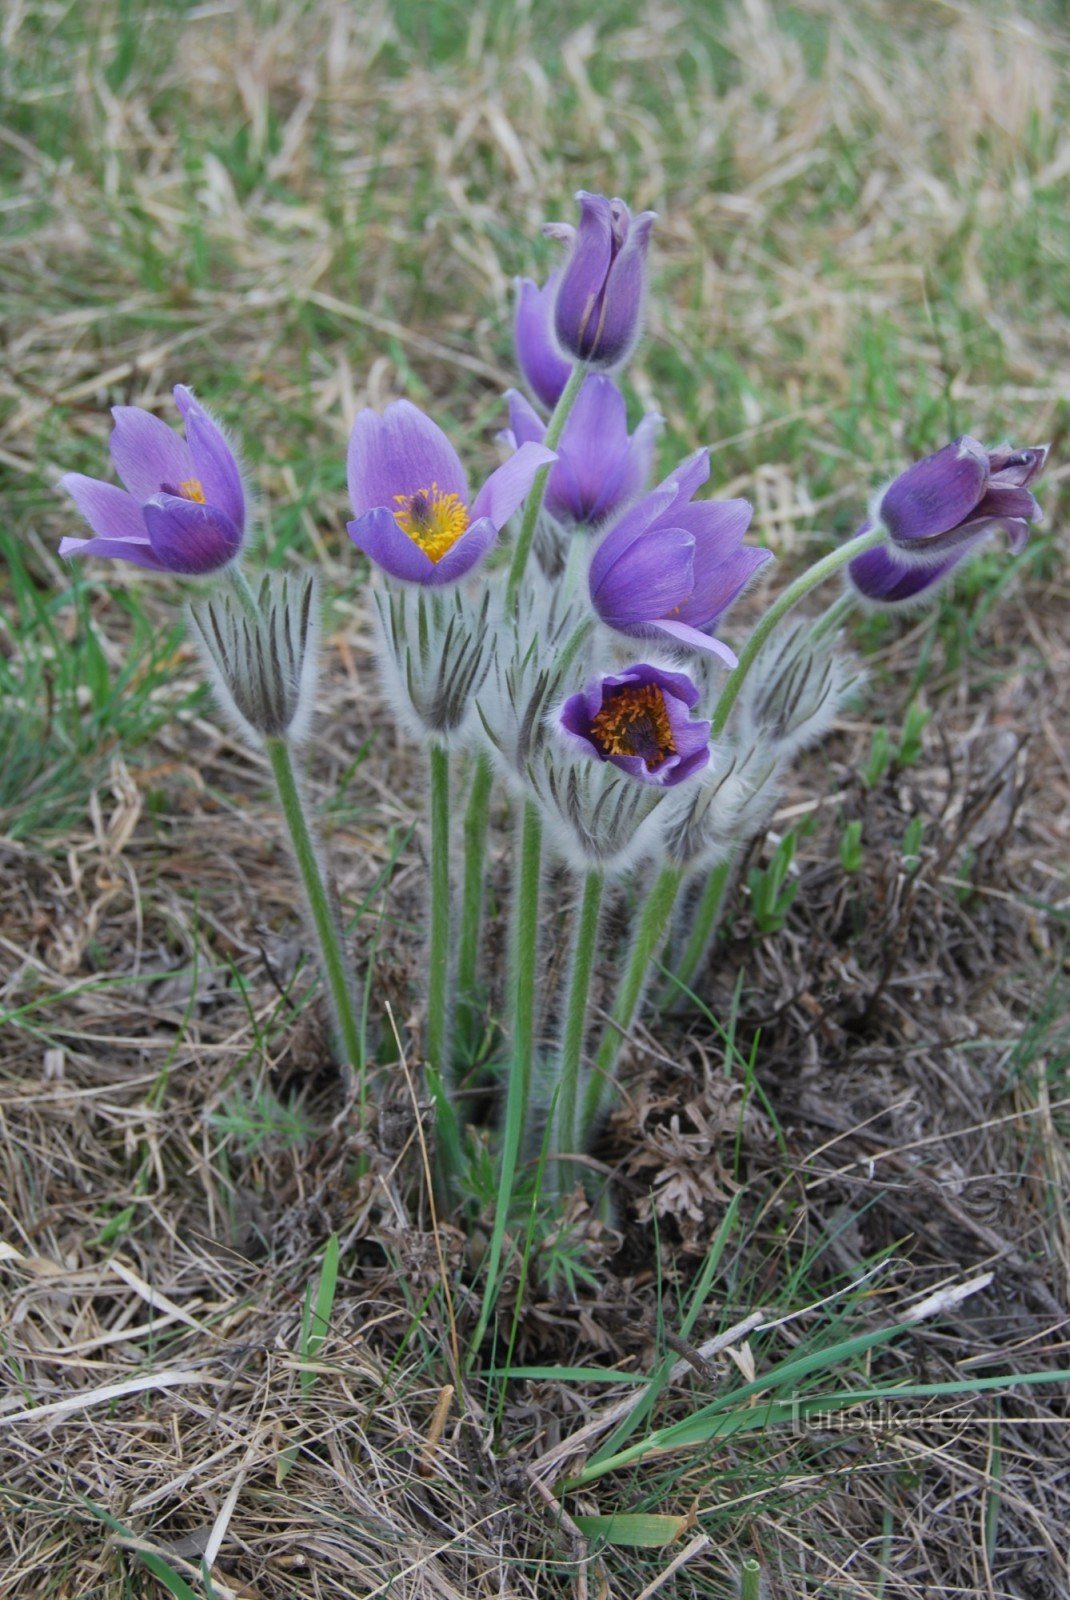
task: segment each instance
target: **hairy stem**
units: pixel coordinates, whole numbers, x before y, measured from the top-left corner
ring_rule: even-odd
[[[465,856],[457,973],[458,1023],[466,1046],[475,1043],[478,1012],[477,980],[490,802],[494,778],[492,762],[488,753],[482,749],[477,754],[464,821]]]
[[[444,1083],[448,1078],[446,1055],[449,1032],[448,982],[450,958],[450,846],[449,823],[449,753],[437,740],[430,747],[431,808],[430,919],[427,1037],[427,1059]]]
[[[711,869],[696,908],[686,944],[676,964],[662,1002],[667,1004],[685,988],[689,988],[712,939],[721,915],[734,863],[730,858]]]
[[[578,1091],[591,979],[595,957],[604,880],[601,871],[593,869],[585,874],[582,900],[577,912],[574,927],[560,1065],[560,1079],[553,1152],[559,1158],[579,1150],[577,1120]],[[565,1173],[562,1165],[559,1169],[560,1185],[564,1186]]]
[[[507,605],[513,601],[524,575],[552,464],[539,468],[527,499],[520,530],[514,550],[507,586]],[[543,442],[548,449],[556,449],[565,425],[586,374],[585,364],[579,361],[573,369],[548,423]]]

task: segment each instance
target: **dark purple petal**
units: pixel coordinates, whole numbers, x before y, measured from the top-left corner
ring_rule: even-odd
[[[640,336],[645,295],[646,259],[655,213],[645,211],[630,222],[623,247],[611,266],[602,299],[601,315],[595,347],[597,360],[607,366],[617,365],[626,359]]]
[[[124,561],[155,570],[167,570],[148,543],[140,544],[133,540],[96,537],[88,540],[65,538],[60,541],[59,554],[64,557],[95,555]]]
[[[988,474],[988,454],[974,438],[964,436],[918,462],[897,477],[881,498],[880,517],[892,540],[903,545],[936,539],[946,534],[970,516],[984,492]]]
[[[571,362],[558,348],[553,332],[553,310],[560,272],[551,275],[541,290],[531,279],[518,279],[515,318],[515,342],[518,361],[525,379],[539,401],[549,409],[553,409],[565,387],[571,372]]]
[[[716,546],[704,548],[698,542],[695,553],[694,587],[691,597],[679,610],[679,620],[703,630],[710,628],[725,614],[745,590],[755,575],[773,556],[769,550],[759,547],[741,546],[720,561],[715,560]]]
[[[186,437],[193,465],[193,476],[201,484],[206,502],[220,508],[241,533],[245,525],[245,496],[240,472],[234,455],[221,429],[185,386],[175,386],[174,397],[185,422]]]
[[[613,256],[613,234],[611,205],[605,197],[581,191],[577,195],[581,212],[580,222],[570,256],[561,273],[554,305],[554,326],[558,341],[565,351],[578,359],[587,360],[591,352],[592,338],[596,330],[600,304]]]
[[[687,673],[640,662],[595,681],[599,683],[603,694],[606,690],[631,684],[641,684],[654,683],[666,693],[681,701],[687,709],[694,708],[700,697],[700,691]],[[596,710],[601,708],[602,698],[600,694]]]
[[[556,460],[555,452],[540,444],[529,442],[521,444],[517,452],[491,474],[477,495],[470,509],[473,521],[488,517],[499,530],[526,497],[540,468]]]
[[[640,663],[619,673],[595,678],[563,704],[558,719],[561,730],[589,757],[614,765],[642,783],[671,787],[708,764],[709,721],[692,721],[688,712],[698,702],[699,692],[689,676]],[[594,722],[607,700],[614,700],[621,689],[653,685],[660,691],[674,750],[652,769],[642,755],[609,754],[599,742]]]
[[[715,656],[733,670],[738,663],[737,655],[724,642],[701,630],[675,619],[661,618],[650,622],[645,631],[651,636],[660,636],[685,649],[692,649]]]
[[[143,515],[152,549],[163,567],[172,572],[185,575],[202,575],[216,570],[225,565],[237,555],[241,545],[241,532],[220,508],[168,494],[157,494],[143,506]]]
[[[393,507],[398,496],[410,496],[435,485],[443,495],[454,494],[468,506],[468,487],[462,464],[444,432],[428,417],[408,401],[393,402],[381,416],[372,410],[361,411],[355,420],[347,451],[347,472],[349,492],[358,520],[364,513],[384,506]]]
[[[670,483],[652,491],[621,515],[604,536],[594,553],[590,570],[590,585],[592,593],[598,588],[608,572],[620,557],[655,525],[676,499],[675,486]]]
[[[79,510],[96,534],[113,541],[130,540],[147,545],[148,537],[139,502],[125,491],[109,483],[76,473],[68,473],[59,480],[59,487],[71,496]]]
[[[974,509],[970,520],[974,522],[991,519],[1001,521],[1012,518],[1028,521],[1039,520],[1041,513],[1040,506],[1030,491],[1021,487],[1007,487],[992,484]]]
[[[163,421],[140,407],[113,407],[114,426],[109,442],[110,452],[116,468],[126,487],[135,498],[143,503],[166,487],[174,492],[184,482],[196,477],[190,450],[184,440]]]
[[[475,567],[486,555],[497,540],[499,530],[490,516],[471,522],[465,532],[441,558],[435,567],[430,583],[435,586],[457,582]]]
[[[1050,446],[1042,445],[1015,450],[1009,445],[1000,447],[989,453],[989,488],[1026,488],[1039,477],[1045,466]]]
[[[687,601],[693,586],[693,537],[685,529],[660,527],[631,543],[621,556],[605,568],[596,584],[593,579],[594,568],[592,563],[591,600],[598,614],[610,627],[624,629],[666,615]]]
[[[892,605],[909,603],[940,584],[969,552],[969,548],[960,548],[937,562],[925,566],[899,560],[893,550],[885,546],[879,546],[857,557],[847,565],[848,581],[862,597],[875,603]]]
[[[391,511],[384,506],[363,513],[357,520],[347,523],[347,533],[354,544],[389,575],[402,581],[427,585],[433,581],[435,565],[425,551],[401,529]]]

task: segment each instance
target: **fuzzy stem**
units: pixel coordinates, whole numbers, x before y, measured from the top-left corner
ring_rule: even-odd
[[[714,738],[722,732],[749,671],[767,639],[784,615],[820,583],[861,554],[885,542],[887,537],[883,528],[877,527],[857,536],[810,567],[785,590],[762,617],[745,643],[737,665],[725,684],[712,717],[712,733]]]
[[[250,619],[255,622],[259,620],[260,613],[255,594],[242,568],[237,562],[233,562],[226,570],[225,576],[242,608]]]
[[[469,1355],[469,1365],[475,1359],[495,1304],[500,1260],[509,1217],[521,1141],[527,1110],[533,1066],[536,970],[542,827],[539,810],[529,801],[523,811],[520,856],[514,887],[511,966],[510,976],[513,995],[513,1057],[509,1069],[497,1199],[481,1311]]]
[[[524,514],[513,555],[507,586],[507,604],[512,603],[524,575],[552,464],[539,468],[526,502]],[[577,361],[548,422],[543,442],[547,449],[556,449],[565,425],[586,374],[586,364]]]
[[[668,1003],[684,989],[689,988],[714,935],[723,907],[733,866],[733,858],[729,859],[712,868],[696,908],[688,938],[683,951],[675,966],[663,1003]]]
[[[322,964],[348,1066],[358,1075],[363,1093],[364,1048],[347,972],[342,933],[323,879],[313,837],[307,820],[288,742],[284,737],[274,736],[265,739],[265,747],[272,769],[280,802],[305,890],[321,956]]]
[[[450,848],[449,825],[449,755],[447,749],[436,741],[430,744],[430,770],[431,792],[430,935],[427,1030],[427,1059],[443,1082],[447,1082],[446,1050],[449,1033],[448,983],[450,948]]]
[[[609,1025],[603,1037],[585,1097],[580,1132],[583,1141],[589,1137],[598,1115],[605,1088],[611,1076],[625,1038],[638,1010],[654,962],[669,923],[683,876],[681,869],[674,865],[665,865],[648,893],[635,930],[626,968],[618,987]]]
[[[585,874],[582,900],[575,919],[568,986],[567,1006],[562,1041],[559,1093],[553,1151],[559,1158],[578,1151],[576,1119],[579,1081],[591,978],[594,964],[604,880],[601,870],[591,869]],[[559,1186],[563,1188],[564,1170],[559,1168]]]
[[[494,777],[490,755],[482,748],[477,755],[464,821],[465,858],[457,975],[458,1018],[466,1044],[473,1044],[477,1014],[477,976],[490,800]]]

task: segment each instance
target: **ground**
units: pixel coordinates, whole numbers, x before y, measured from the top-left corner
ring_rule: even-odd
[[[1060,7],[914,3],[512,5],[303,3],[70,7],[33,0],[10,11],[3,32],[4,356],[0,376],[5,572],[0,578],[0,1343],[4,1593],[19,1596],[728,1596],[753,1559],[766,1594],[1070,1596],[1063,1328],[1070,1282],[1066,916],[1068,733],[1062,544],[1070,351],[1067,32]],[[794,829],[796,898],[781,918],[742,893],[691,998],[634,1030],[621,1107],[593,1155],[607,1197],[598,1219],[575,1199],[575,1280],[548,1273],[554,1240],[516,1249],[502,1300],[502,1340],[460,1374],[480,1243],[433,1219],[421,1153],[420,984],[425,922],[422,763],[377,694],[362,562],[345,536],[344,442],[355,410],[407,394],[447,426],[475,468],[490,466],[511,382],[510,280],[551,264],[541,222],[568,214],[579,186],[659,210],[648,337],[625,383],[631,407],[664,413],[661,465],[711,442],[716,490],[755,501],[755,534],[780,557],[774,585],[856,529],[872,490],[909,459],[957,434],[1053,445],[1042,529],[1018,558],[993,545],[942,604],[905,620],[856,619],[849,635],[867,684],[827,744],[804,760],[745,868],[760,873]],[[77,520],[54,484],[62,471],[103,472],[109,404],[168,409],[172,384],[191,382],[240,437],[258,496],[258,557],[274,568],[314,562],[325,593],[323,675],[309,786],[366,983],[381,1113],[364,1140],[337,1068],[264,763],[225,730],[184,636],[177,588],[101,562],[73,571],[55,553]],[[592,1452],[638,1393],[628,1375],[672,1371],[631,1443],[723,1404],[719,1433],[594,1477]],[[503,800],[496,819],[491,955],[503,946],[511,832]],[[330,1289],[338,1269],[324,1337],[310,1332],[305,1293]],[[814,1395],[870,1393],[850,1411],[814,1415]],[[880,1342],[932,1293],[934,1314]],[[953,1391],[878,1399],[903,1384]]]

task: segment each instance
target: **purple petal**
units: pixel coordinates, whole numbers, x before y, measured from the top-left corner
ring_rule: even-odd
[[[367,409],[359,413],[354,423],[347,452],[347,472],[349,492],[358,519],[366,512],[395,505],[395,497],[412,495],[436,484],[441,494],[456,494],[463,504],[468,505],[468,487],[462,464],[444,432],[428,417],[408,401],[393,402],[382,415]]]
[[[64,557],[95,555],[124,561],[155,570],[168,570],[147,543],[139,544],[132,540],[97,537],[89,540],[62,538],[59,548],[59,554]]]
[[[590,586],[593,594],[608,572],[620,557],[639,539],[652,529],[676,498],[675,486],[670,482],[652,491],[627,510],[612,526],[604,536],[594,553],[590,570]]]
[[[114,541],[129,540],[148,545],[148,535],[138,501],[125,491],[109,483],[76,473],[68,473],[59,480],[59,487],[71,496],[79,510],[96,534]]]
[[[613,256],[613,237],[610,202],[604,197],[580,191],[576,197],[580,205],[581,217],[571,254],[562,271],[554,305],[554,326],[557,337],[564,350],[579,359],[587,359],[596,324],[599,306]]]
[[[201,483],[206,502],[220,508],[241,533],[245,528],[245,496],[240,472],[234,455],[220,427],[197,401],[188,388],[177,386],[174,391],[175,400],[185,420],[186,437],[193,464],[193,476]]]
[[[673,510],[689,503],[698,488],[708,480],[710,469],[709,448],[700,448],[676,467],[659,487],[674,489]]]
[[[485,517],[471,523],[465,532],[441,558],[435,567],[430,583],[435,586],[453,583],[461,579],[481,561],[496,542],[499,530],[491,518]]]
[[[546,425],[523,396],[518,391],[511,389],[505,392],[509,410],[510,428],[518,446],[526,442],[542,443],[546,430]]]
[[[472,520],[477,521],[488,516],[499,530],[503,526],[527,495],[540,468],[553,462],[556,458],[555,452],[533,442],[522,443],[517,452],[491,474],[477,495],[471,507]]]
[[[732,649],[718,639],[686,623],[662,617],[649,623],[649,631],[665,638],[684,649],[693,649],[715,656],[733,670],[738,663],[738,659]]]
[[[347,524],[347,533],[354,544],[389,575],[402,581],[427,585],[433,582],[435,565],[425,551],[400,528],[392,512],[387,507],[378,507],[363,514],[356,520]]]
[[[964,436],[916,463],[899,476],[885,492],[880,502],[880,518],[894,542],[908,545],[918,541],[935,539],[947,533],[968,517],[983,494],[988,474],[988,453],[972,437]]]
[[[866,599],[882,604],[903,604],[914,600],[943,581],[969,552],[968,548],[960,548],[940,561],[926,566],[898,560],[894,551],[885,546],[879,546],[857,557],[848,564],[847,573],[849,581],[858,593]]]
[[[135,407],[114,407],[112,413],[115,423],[109,442],[110,452],[118,473],[133,496],[143,503],[167,486],[173,492],[184,482],[195,477],[191,453],[186,443],[164,422],[145,410]]]
[[[603,297],[596,346],[598,360],[610,366],[623,362],[637,341],[641,330],[649,236],[656,215],[651,212],[644,212],[631,221],[623,247],[611,266]]]
[[[550,410],[555,406],[566,385],[571,372],[571,362],[559,350],[553,334],[553,307],[560,275],[559,271],[551,275],[542,289],[529,279],[518,279],[515,319],[515,342],[518,361],[526,381],[538,399]]]
[[[237,556],[241,543],[241,532],[220,508],[168,494],[157,494],[144,505],[143,514],[152,549],[163,567],[172,572],[185,575],[201,575],[217,570]]]
[[[1026,488],[1043,472],[1050,449],[1048,444],[1016,450],[1009,446],[1003,446],[989,453],[989,488],[1001,488],[1005,487]]]
[[[684,603],[692,592],[694,539],[686,530],[679,528],[658,528],[630,545],[618,559],[605,569],[596,586],[593,580],[592,562],[591,600],[600,616],[609,626],[626,629],[633,625],[650,622],[667,614]]]
[[[609,378],[593,374],[585,379],[562,434],[559,448],[571,471],[579,521],[593,521],[624,499],[642,485],[631,470],[630,443],[624,398]]]
[[[716,546],[709,546],[704,550],[699,543],[696,547],[694,586],[690,599],[679,609],[679,620],[703,630],[710,628],[725,614],[745,590],[755,575],[772,557],[772,552],[760,547],[741,546],[721,561],[716,560]]]
[[[1041,515],[1040,506],[1030,491],[1026,488],[997,486],[990,485],[987,491],[974,509],[970,521],[979,521],[987,519],[1001,520],[1013,518],[1029,521],[1038,520]]]

